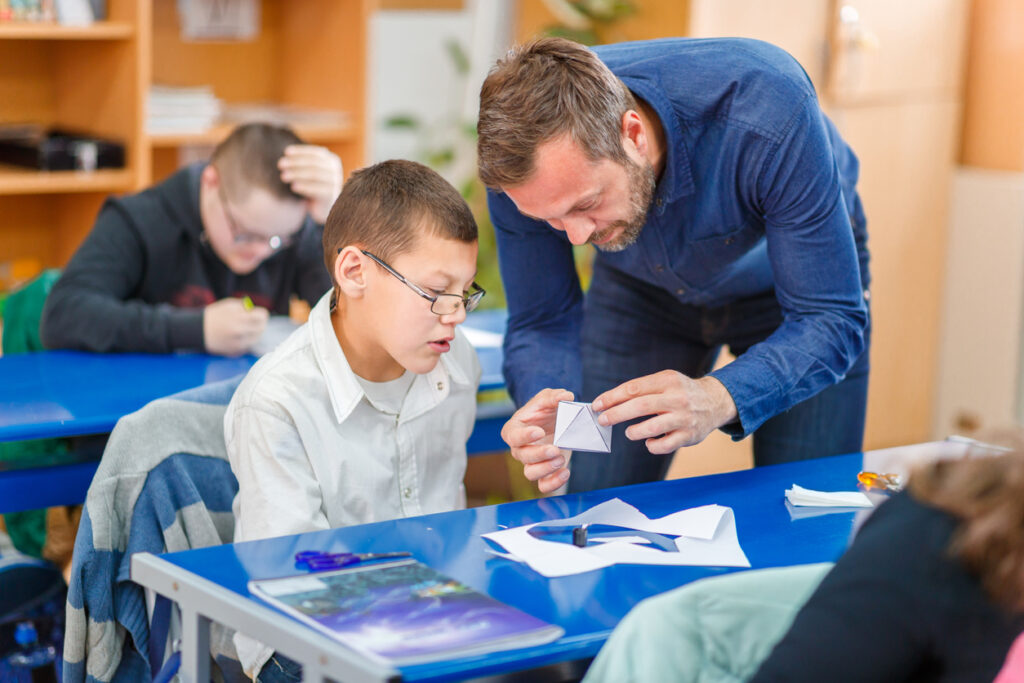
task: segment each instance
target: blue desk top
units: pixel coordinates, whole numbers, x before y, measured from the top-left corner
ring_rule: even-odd
[[[700,578],[736,571],[728,568],[627,565],[566,577],[546,579],[525,566],[487,553],[488,544],[480,534],[506,527],[574,515],[615,496],[655,518],[688,507],[717,503],[734,509],[740,542],[754,569],[836,560],[844,550],[853,527],[855,513],[788,508],[782,493],[794,483],[818,490],[852,490],[865,459],[860,453],[712,476],[662,482],[452,512],[163,555],[163,559],[247,597],[247,580],[296,574],[292,558],[300,550],[355,551],[411,551],[415,558],[492,596],[565,629],[565,637],[547,645],[401,669],[406,680],[459,680],[594,656],[615,625],[637,601]]]
[[[72,351],[47,351],[0,357],[0,441],[8,441],[90,434],[109,433],[119,417],[137,410],[152,400],[204,384],[222,380],[247,372],[255,361],[255,357],[226,358],[197,354],[101,354]],[[502,349],[496,347],[481,347],[478,352],[483,371],[481,391],[504,387],[501,371]],[[468,317],[467,325],[487,331],[503,333],[506,319],[505,311],[476,311]]]

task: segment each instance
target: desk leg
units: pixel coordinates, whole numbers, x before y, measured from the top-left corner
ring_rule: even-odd
[[[307,665],[309,664],[303,666],[303,683],[328,683],[328,679],[325,671],[321,667],[320,665]]]
[[[182,657],[180,673],[180,678],[183,683],[207,683],[210,679],[210,620],[195,611],[181,608],[182,628]]]

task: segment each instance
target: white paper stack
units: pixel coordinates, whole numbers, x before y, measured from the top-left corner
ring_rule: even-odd
[[[873,503],[864,493],[857,491],[829,492],[807,489],[794,484],[785,491],[785,498],[794,506],[833,507],[872,507]]]
[[[179,87],[152,85],[147,98],[147,108],[146,129],[148,134],[168,134],[201,133],[212,127],[220,119],[222,108],[221,102],[214,94],[210,86],[187,87]]]

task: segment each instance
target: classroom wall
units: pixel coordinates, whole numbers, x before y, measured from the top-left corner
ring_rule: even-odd
[[[1024,138],[1024,4],[1016,0],[972,0],[966,65],[965,105],[958,167],[953,185],[949,245],[942,315],[943,327],[933,433],[937,438],[953,432],[978,437],[1021,426],[1024,383]]]
[[[460,122],[475,122],[479,89],[491,64],[510,44],[513,0],[468,0],[453,7],[434,9],[382,9],[374,14],[370,23],[371,40],[369,113],[372,162],[392,158],[409,158],[423,161],[428,154],[447,144],[456,144],[459,157],[453,167],[440,169],[452,181],[475,172],[474,141],[459,129]],[[456,41],[468,60],[468,72],[460,74],[447,44]],[[391,116],[412,114],[420,124],[418,128],[390,127],[385,124]]]

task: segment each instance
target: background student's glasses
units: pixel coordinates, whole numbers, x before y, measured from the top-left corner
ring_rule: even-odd
[[[242,229],[232,214],[230,210],[226,195],[221,184],[218,188],[218,194],[223,212],[234,244],[239,245],[264,245],[275,251],[288,247],[292,243],[293,235],[274,235],[268,236]]]
[[[460,304],[464,306],[467,313],[475,309],[486,292],[475,282],[471,283],[472,291],[467,295],[462,295],[443,293],[432,295],[409,281],[381,259],[366,250],[360,250],[363,254],[370,258],[423,298],[431,302],[431,311],[437,315],[449,315],[456,312]]]

